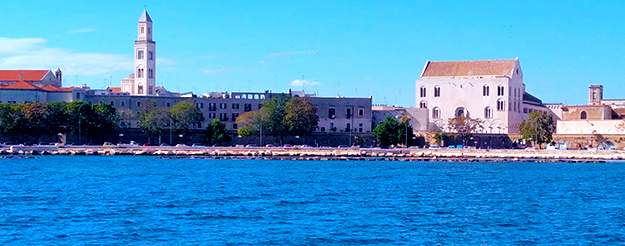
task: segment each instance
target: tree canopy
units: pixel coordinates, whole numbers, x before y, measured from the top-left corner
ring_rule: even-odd
[[[519,127],[519,131],[522,135],[522,138],[530,141],[539,145],[539,148],[542,143],[547,143],[551,142],[552,138],[552,132],[553,122],[552,115],[541,111],[534,111],[529,113],[527,117],[521,121]]]
[[[397,145],[404,142],[406,137],[406,133],[409,133],[408,138],[411,138],[411,134],[413,130],[408,121],[402,122],[388,115],[384,122],[380,124],[374,129],[372,134],[376,137],[379,146],[386,147],[393,145]]]
[[[292,98],[286,105],[286,113],[284,117],[284,123],[288,128],[289,132],[300,135],[307,135],[311,133],[316,128],[318,124],[319,118],[317,114],[317,108],[312,104],[308,98],[303,98],[299,97],[297,98]]]
[[[193,102],[189,101],[183,101],[185,102],[180,102],[174,105],[170,111],[171,116],[173,120],[174,126],[173,124],[174,129],[181,131],[186,131],[196,126],[200,123],[202,119],[202,115],[198,107]]]
[[[210,122],[208,126],[206,128],[204,135],[204,142],[210,144],[219,144],[225,142],[229,142],[230,138],[226,125],[223,123],[218,119],[214,119],[214,120]]]
[[[464,141],[470,138],[472,134],[477,132],[477,130],[483,128],[483,120],[478,119],[474,119],[467,116],[457,116],[448,120],[448,124],[451,130],[456,132],[460,138]]]

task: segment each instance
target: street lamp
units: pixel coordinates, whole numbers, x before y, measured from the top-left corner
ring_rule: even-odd
[[[123,135],[124,137],[123,133],[120,133],[119,135],[120,139],[120,143],[124,142],[123,141]]]
[[[181,145],[182,143],[183,134],[179,134],[180,141]]]

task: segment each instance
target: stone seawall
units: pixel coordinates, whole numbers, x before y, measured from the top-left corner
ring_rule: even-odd
[[[415,161],[529,161],[542,162],[546,161],[555,162],[592,162],[612,160],[625,160],[625,151],[598,151],[576,150],[559,151],[535,150],[493,150],[471,149],[381,149],[377,148],[345,149],[333,148],[329,149],[307,148],[300,149],[292,148],[244,148],[222,147],[133,147],[129,148],[88,146],[59,147],[53,146],[13,146],[9,148],[0,148],[0,155],[6,157],[24,155],[146,155],[159,156],[165,158],[222,158],[245,159],[286,159],[309,160],[392,160]]]

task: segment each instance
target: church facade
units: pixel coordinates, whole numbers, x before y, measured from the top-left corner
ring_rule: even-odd
[[[518,133],[518,127],[523,118],[529,113],[536,110],[550,112],[539,99],[525,92],[525,85],[523,81],[523,73],[518,58],[506,60],[456,61],[427,61],[419,78],[416,82],[416,107],[427,109],[429,118],[428,130],[440,130],[444,132],[452,132],[453,130],[448,123],[450,118],[465,116],[482,120],[483,124],[481,129],[477,129],[479,133],[504,134],[511,134]]]

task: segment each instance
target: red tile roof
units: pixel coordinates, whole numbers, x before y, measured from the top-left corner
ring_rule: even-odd
[[[493,60],[471,61],[452,61],[428,62],[423,72],[422,77],[452,76],[468,76],[491,75],[512,75],[517,60],[514,59],[510,60]]]
[[[14,89],[35,90],[41,90],[51,92],[57,91],[60,92],[69,92],[73,91],[73,87],[56,87],[51,85],[47,85],[42,87],[40,87],[29,82],[24,81],[20,81],[15,83],[7,85],[0,85],[0,89]]]
[[[56,87],[51,85],[47,85],[39,88],[43,89],[41,90],[50,91],[72,91],[72,88],[70,87]]]
[[[40,87],[34,85],[28,82],[22,81],[21,81],[8,85],[4,86],[3,89],[40,89]]]
[[[51,71],[48,70],[0,70],[0,81],[19,81],[20,79],[20,73],[22,76],[22,80],[25,81],[41,81],[45,75],[49,72]]]
[[[108,87],[109,90],[111,90],[111,92],[118,93],[122,92],[121,87]]]

